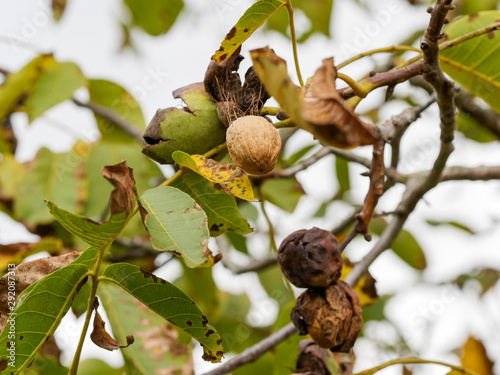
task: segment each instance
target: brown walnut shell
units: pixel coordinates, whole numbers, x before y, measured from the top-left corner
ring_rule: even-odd
[[[315,344],[313,340],[308,339],[300,341],[299,346],[300,352],[296,362],[296,374],[332,375],[331,371],[328,368],[327,363],[333,356],[331,352]]]
[[[255,175],[260,175],[268,173],[274,169],[281,149],[281,139],[279,133],[273,125],[263,117],[259,116],[245,116],[239,118],[232,122],[227,131],[226,136],[227,145],[230,156],[234,163],[248,173]]]
[[[339,279],[337,282],[325,289],[309,289],[300,295],[291,314],[291,319],[301,335],[309,333],[314,341],[321,347],[328,348],[333,351],[340,352],[349,352],[356,340],[361,330],[363,323],[361,312],[361,306],[357,294],[348,284]]]
[[[309,230],[300,230],[293,233],[284,239],[279,248],[278,253],[278,260],[281,267],[282,271],[289,281],[298,287],[311,288],[326,288],[340,278],[343,263],[341,255],[340,246],[336,238],[331,232],[314,227]]]

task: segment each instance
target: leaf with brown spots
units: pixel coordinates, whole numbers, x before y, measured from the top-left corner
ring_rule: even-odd
[[[212,57],[212,59],[219,63],[224,61],[236,51],[246,39],[247,39],[270,17],[280,8],[284,6],[284,1],[280,0],[259,0],[247,9],[246,11],[238,21],[234,27],[230,30],[221,44],[220,48],[215,53]]]
[[[2,307],[7,306],[12,317],[15,317],[16,347],[16,359],[14,367],[8,369],[14,373],[19,373],[33,361],[37,352],[48,338],[54,333],[64,316],[71,306],[74,296],[85,281],[98,256],[98,251],[93,248],[89,248],[76,258],[80,253],[74,252],[61,256],[25,263],[19,266],[13,274],[9,272],[2,280],[2,287],[8,290],[9,283],[14,277],[17,290],[26,289],[18,296],[16,306],[12,311],[8,292],[7,296],[7,304],[1,303]],[[0,335],[0,363],[9,355],[7,343],[13,340],[9,336],[12,326],[9,319],[6,327]],[[33,283],[39,277],[43,278]]]
[[[160,278],[145,277],[146,275],[139,267],[124,263],[117,263],[107,268],[101,278],[106,281],[110,281],[118,285],[136,299],[142,303],[138,305],[139,311],[133,313],[130,305],[131,297],[115,292],[115,288],[110,288],[108,284],[103,282],[98,291],[109,316],[124,313],[129,310],[131,315],[114,318],[113,326],[118,323],[117,327],[130,327],[143,352],[147,343],[140,340],[149,337],[155,337],[161,341],[162,336],[174,334],[163,328],[153,329],[153,323],[159,322],[146,311],[140,310],[147,308],[165,319],[197,340],[204,348],[205,354],[215,362],[220,362],[222,354],[222,348],[220,335],[216,331],[214,327],[209,324],[207,319],[193,301],[182,291],[167,281]],[[118,335],[117,329],[117,338],[123,339],[123,334]],[[122,304],[124,304],[125,311],[122,311]],[[132,299],[134,304],[139,302]],[[133,350],[134,346],[126,351]],[[143,372],[148,374],[153,372]],[[132,321],[128,322],[129,317]]]
[[[6,270],[8,265],[12,263],[17,264],[21,263],[23,259],[31,255],[46,251],[52,256],[57,255],[63,251],[63,245],[61,240],[56,238],[46,237],[35,243],[16,243],[5,245],[0,245],[0,270]]]
[[[96,297],[94,304],[95,315],[94,317],[93,330],[90,336],[92,341],[98,346],[109,351],[112,351],[121,348],[126,348],[134,342],[134,338],[132,335],[126,336],[126,345],[121,344],[113,338],[111,336],[105,329],[105,323],[100,315],[97,310],[99,304]]]
[[[34,283],[46,276],[70,263],[80,256],[80,252],[74,251],[67,254],[40,259],[20,264],[11,272],[6,273],[0,280],[0,333],[4,329],[7,322],[8,314],[10,311],[9,307],[12,306],[7,302],[11,302],[9,291],[13,292],[16,299],[24,290]],[[14,291],[9,286],[9,281],[14,282]]]
[[[209,230],[207,225],[208,221],[207,216],[197,203],[187,194],[178,189],[168,186],[164,186],[148,190],[139,198],[139,205],[144,224],[151,236],[151,242],[157,250],[170,252],[182,259],[189,268],[213,266],[221,257],[213,257],[212,251],[208,248]]]
[[[255,201],[251,184],[248,176],[241,168],[229,163],[221,163],[208,159],[201,155],[190,155],[181,151],[175,151],[172,155],[177,164],[183,167],[190,169],[208,180],[221,186],[226,193],[248,201]]]
[[[206,214],[208,219],[207,224],[209,228],[211,237],[215,237],[224,233],[231,232],[241,234],[246,234],[251,232],[252,230],[247,221],[241,216],[234,196],[225,193],[220,185],[212,183],[199,174],[191,171],[185,173],[171,185],[181,190],[192,197],[201,207]]]

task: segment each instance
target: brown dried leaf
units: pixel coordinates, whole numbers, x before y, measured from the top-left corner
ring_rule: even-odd
[[[111,215],[124,212],[131,213],[134,207],[135,199],[135,182],[132,169],[128,167],[126,161],[122,161],[121,163],[109,166],[104,166],[101,173],[106,179],[108,179],[115,188],[112,192],[110,198],[110,207],[109,207]]]
[[[315,126],[316,135],[321,139],[328,140],[327,143],[333,146],[344,148],[351,148],[363,145],[374,144],[378,138],[375,129],[370,125],[362,121],[357,115],[352,108],[344,105],[344,99],[338,94],[335,84],[337,73],[333,63],[333,58],[324,59],[322,66],[317,70],[312,78],[311,84],[306,87],[306,92],[303,99],[303,116],[306,121]]]
[[[134,336],[130,335],[126,337],[127,343],[126,345],[122,345],[117,341],[113,338],[110,335],[105,329],[105,323],[97,311],[98,303],[96,298],[94,305],[95,313],[93,328],[93,330],[90,336],[92,341],[98,346],[109,351],[112,351],[121,348],[126,348],[134,342]]]
[[[36,282],[51,273],[67,265],[79,257],[81,253],[76,251],[74,251],[67,254],[46,258],[45,258],[23,263],[16,267],[14,271],[8,273],[1,278],[0,279],[0,333],[5,328],[10,310],[8,302],[9,286],[8,282],[14,280],[15,284],[15,295],[16,301],[21,292],[23,291],[32,284]]]
[[[18,264],[26,257],[46,250],[51,255],[56,255],[63,251],[63,245],[61,239],[46,237],[35,243],[16,243],[5,245],[0,245],[0,270],[5,270],[9,264],[13,263]]]

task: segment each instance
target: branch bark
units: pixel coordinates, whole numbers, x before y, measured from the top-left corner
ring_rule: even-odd
[[[142,144],[146,143],[143,138],[142,132],[139,130],[131,123],[112,110],[104,106],[91,102],[85,103],[73,97],[72,101],[78,106],[90,109],[96,114],[101,116],[107,119],[112,122],[136,140]]]

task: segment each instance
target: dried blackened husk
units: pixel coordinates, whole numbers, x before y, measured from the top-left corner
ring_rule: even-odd
[[[347,352],[352,348],[362,327],[363,323],[361,315],[361,306],[358,297],[352,288],[342,280],[338,280],[337,282],[327,288],[309,289],[300,295],[291,314],[291,320],[298,329],[300,334],[305,334],[309,333],[315,342],[321,347],[331,349],[332,351]]]
[[[219,119],[227,126],[240,117],[251,115],[259,115],[261,109],[269,97],[262,84],[253,67],[250,67],[245,74],[245,81],[242,87],[242,83],[238,72],[239,66],[243,56],[239,55],[240,47],[233,55],[222,63],[218,63],[211,61],[207,69],[204,80],[205,91],[210,94],[216,103]]]
[[[341,255],[340,246],[336,238],[331,232],[314,227],[309,230],[300,230],[293,233],[284,239],[279,248],[278,253],[278,260],[281,267],[282,271],[289,281],[298,287],[311,288],[325,288],[338,280],[341,274],[343,262]]]

